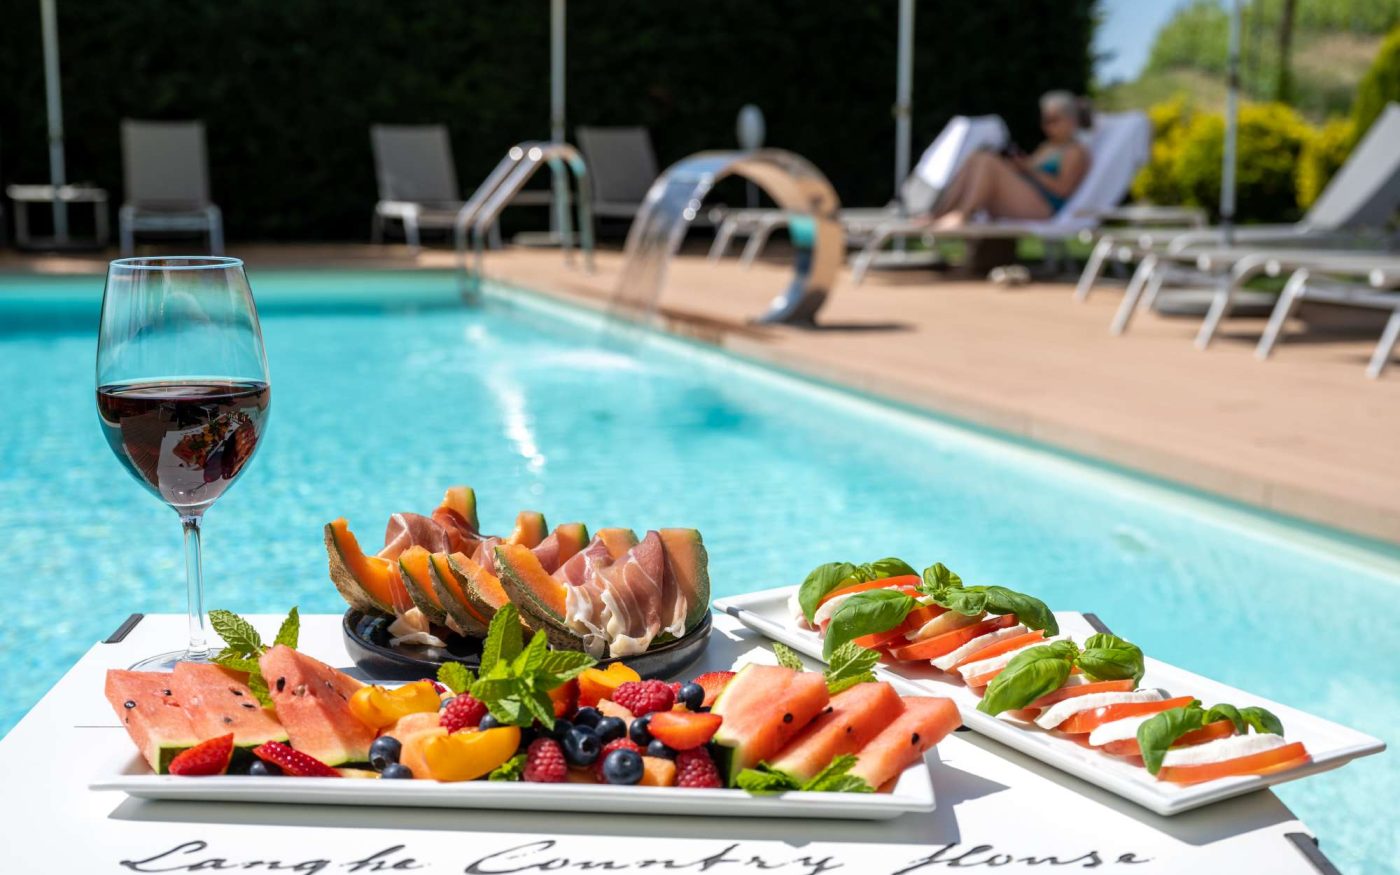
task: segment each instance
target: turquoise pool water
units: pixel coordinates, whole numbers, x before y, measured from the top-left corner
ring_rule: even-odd
[[[340,514],[371,538],[393,511],[429,508],[451,482],[477,486],[487,529],[505,529],[521,507],[596,525],[699,527],[709,545],[717,596],[792,582],[823,560],[901,555],[919,567],[940,559],[974,582],[1001,582],[1038,593],[1056,608],[1089,610],[1160,658],[1400,743],[1400,634],[1400,556],[1192,496],[1006,439],[861,400],[679,342],[612,336],[585,315],[497,294],[482,308],[462,308],[448,275],[261,273],[252,269],[272,371],[274,406],[266,441],[247,474],[206,517],[208,605],[246,611],[339,611],[344,607],[327,580],[319,526]],[[133,611],[181,612],[183,585],[177,520],[125,474],[104,443],[95,420],[92,373],[100,278],[0,278],[0,380],[8,418],[0,433],[0,546],[11,561],[0,584],[11,622],[0,642],[0,663],[10,670],[0,708],[0,733],[9,728],[79,655]],[[1278,792],[1321,835],[1324,850],[1347,871],[1400,872],[1394,813],[1400,810],[1400,767],[1391,753],[1285,787]]]

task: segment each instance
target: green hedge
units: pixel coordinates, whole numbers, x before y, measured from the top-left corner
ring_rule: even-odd
[[[367,128],[372,122],[445,122],[451,130],[461,183],[469,192],[511,143],[548,134],[548,1],[375,3],[368,0],[242,0],[222,3],[163,0],[89,0],[59,3],[69,178],[94,181],[120,196],[118,125],[120,118],[203,118],[209,131],[212,188],[233,238],[364,239],[375,191]],[[650,127],[663,165],[700,149],[732,147],[737,109],[756,102],[767,115],[769,143],[802,152],[829,174],[846,204],[880,204],[891,196],[897,4],[888,0],[713,0],[709,2],[589,0],[568,5],[569,124],[642,124]],[[1036,139],[1037,95],[1051,88],[1087,89],[1095,0],[1063,0],[1052,15],[1027,15],[1020,0],[984,0],[954,9],[920,3],[916,20],[915,149],[927,144],[952,114],[999,112],[1026,146]],[[0,175],[4,182],[47,179],[38,2],[0,0],[0,74],[7,96],[0,104]]]
[[[1364,135],[1389,102],[1400,101],[1400,26],[1388,34],[1370,67],[1358,86],[1352,109],[1353,136],[1358,140]]]

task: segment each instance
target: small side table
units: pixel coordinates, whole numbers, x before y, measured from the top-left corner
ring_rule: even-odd
[[[89,186],[67,185],[56,188],[51,185],[17,185],[7,186],[6,193],[15,205],[15,229],[17,246],[24,249],[45,248],[66,248],[91,245],[101,248],[107,244],[109,237],[108,195],[104,189]],[[67,234],[45,238],[31,238],[28,225],[28,207],[32,204],[53,204],[57,202],[72,204],[90,204],[94,211],[94,239],[90,241],[75,241]]]

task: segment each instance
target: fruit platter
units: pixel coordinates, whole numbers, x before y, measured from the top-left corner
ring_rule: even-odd
[[[708,556],[698,530],[665,527],[639,536],[631,529],[601,528],[591,536],[584,523],[566,523],[550,530],[542,512],[521,511],[509,536],[483,535],[473,488],[454,485],[430,514],[396,513],[389,518],[382,548],[371,555],[365,552],[343,517],[324,525],[330,579],[349,606],[344,625],[347,646],[359,666],[375,676],[412,679],[449,661],[476,666],[490,622],[505,605],[513,605],[525,632],[542,631],[554,650],[583,652],[603,662],[624,661],[648,678],[675,674],[700,655],[710,630]]]
[[[514,603],[504,603],[488,623],[476,667],[446,661],[433,677],[397,684],[365,683],[297,649],[300,619],[294,608],[269,644],[250,623],[227,611],[211,611],[211,622],[225,644],[212,664],[180,663],[172,674],[109,669],[104,694],[137,750],[92,787],[153,798],[519,809],[608,810],[623,812],[878,819],[934,808],[934,796],[925,754],[962,723],[948,698],[902,694],[872,673],[878,654],[853,644],[836,653],[824,672],[808,671],[798,654],[780,645],[740,655],[721,667],[668,679],[646,679],[622,660],[606,664],[585,651],[556,648],[544,628],[528,632]],[[730,658],[728,642],[709,657]]]
[[[715,606],[748,626],[813,658],[830,660],[835,653],[852,646],[879,653],[876,673],[905,689],[952,699],[968,727],[1167,816],[1267,786],[1331,769],[1385,748],[1381,740],[1146,657],[1138,646],[1097,626],[1082,614],[1053,611],[1037,597],[1000,586],[969,586],[940,562],[919,573],[901,559],[889,558],[867,563],[831,562],[812,571],[801,585],[724,599]]]

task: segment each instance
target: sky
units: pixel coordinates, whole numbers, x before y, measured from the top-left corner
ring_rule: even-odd
[[[1113,55],[1098,63],[1096,70],[1098,80],[1103,83],[1134,79],[1145,64],[1156,32],[1185,0],[1102,0],[1100,7],[1103,17],[1095,42],[1095,53]]]

